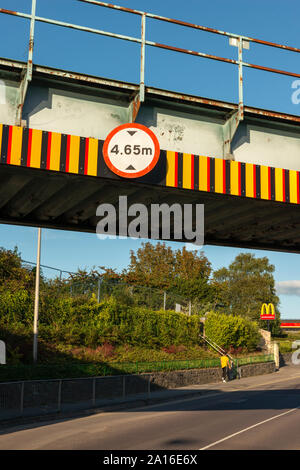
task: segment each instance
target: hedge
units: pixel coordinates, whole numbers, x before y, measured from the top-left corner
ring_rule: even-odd
[[[235,348],[244,348],[250,351],[255,350],[259,340],[259,332],[257,323],[239,316],[229,315],[212,312],[207,315],[205,323],[205,332],[206,336],[223,348],[227,349],[231,346]]]

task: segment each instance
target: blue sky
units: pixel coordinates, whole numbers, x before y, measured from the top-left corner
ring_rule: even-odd
[[[184,2],[180,0],[115,0],[115,4],[146,11],[234,33],[299,47],[299,28],[300,4],[294,0],[251,0],[242,2],[235,0],[188,0]],[[138,45],[37,23],[34,56],[35,63],[138,83],[139,76]],[[222,100],[237,101],[237,69],[230,65],[147,47],[146,54],[146,85],[169,89]],[[136,250],[142,242],[138,240],[99,240],[96,235],[53,230],[43,230],[42,263],[73,271],[79,268],[103,265],[121,270],[129,263],[130,249]],[[140,35],[140,18],[72,0],[37,0],[37,15],[134,36]],[[299,115],[300,105],[293,104],[291,100],[293,78],[246,69],[244,73],[245,89],[245,104]],[[147,39],[229,58],[236,58],[237,49],[228,45],[227,38],[150,20],[146,27]],[[275,278],[277,282],[299,280],[300,276],[297,268],[299,255],[284,253],[205,246],[204,251],[215,269],[229,264],[240,251],[252,252],[259,256],[267,256],[276,269]],[[0,56],[26,61],[29,21],[5,15],[0,15]],[[300,55],[252,44],[250,50],[244,52],[244,61],[287,70],[299,73]],[[4,225],[0,225],[0,245],[9,248],[18,246],[24,260],[36,261],[37,228]],[[300,291],[287,284],[285,291],[290,295],[280,295],[282,318],[300,318],[299,306],[300,297],[292,294]],[[27,0],[0,0],[0,7],[29,13],[31,1]],[[183,244],[169,243],[176,249]]]

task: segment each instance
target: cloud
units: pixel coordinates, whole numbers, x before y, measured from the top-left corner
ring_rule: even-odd
[[[187,251],[196,251],[200,250],[200,251],[204,249],[203,245],[199,245],[192,243],[185,243],[185,247]]]
[[[291,280],[289,281],[284,281],[276,282],[275,286],[278,295],[290,295],[299,296],[300,298],[300,280]]]

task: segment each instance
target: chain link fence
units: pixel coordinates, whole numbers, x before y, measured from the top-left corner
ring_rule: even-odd
[[[146,307],[153,310],[174,310],[189,315],[198,314],[202,306],[199,302],[193,301],[175,293],[155,288],[121,282],[113,279],[108,280],[101,277],[95,280],[88,279],[80,281],[74,281],[71,276],[77,273],[44,265],[41,265],[41,273],[47,282],[57,280],[56,289],[60,296],[70,296],[74,297],[81,296],[94,297],[100,302],[106,300],[110,297],[114,297],[134,306]],[[36,264],[28,261],[22,260],[22,266],[30,271],[35,269]],[[41,293],[46,293],[46,287],[41,283]]]
[[[164,291],[159,289],[109,280],[101,279],[88,285],[83,283],[73,283],[70,287],[70,294],[73,296],[86,294],[84,295],[94,296],[99,302],[107,299],[110,297],[114,297],[133,305],[137,306],[146,307],[153,310],[174,310],[189,315],[198,313],[198,306],[196,302],[193,302],[188,299],[173,292]]]

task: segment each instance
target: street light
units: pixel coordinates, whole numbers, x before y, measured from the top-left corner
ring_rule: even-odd
[[[38,332],[38,323],[39,305],[39,301],[40,279],[40,266],[41,244],[41,228],[38,228],[38,235],[37,258],[36,268],[35,289],[34,310],[34,314],[33,337],[33,362],[36,363],[37,361],[37,354]]]

